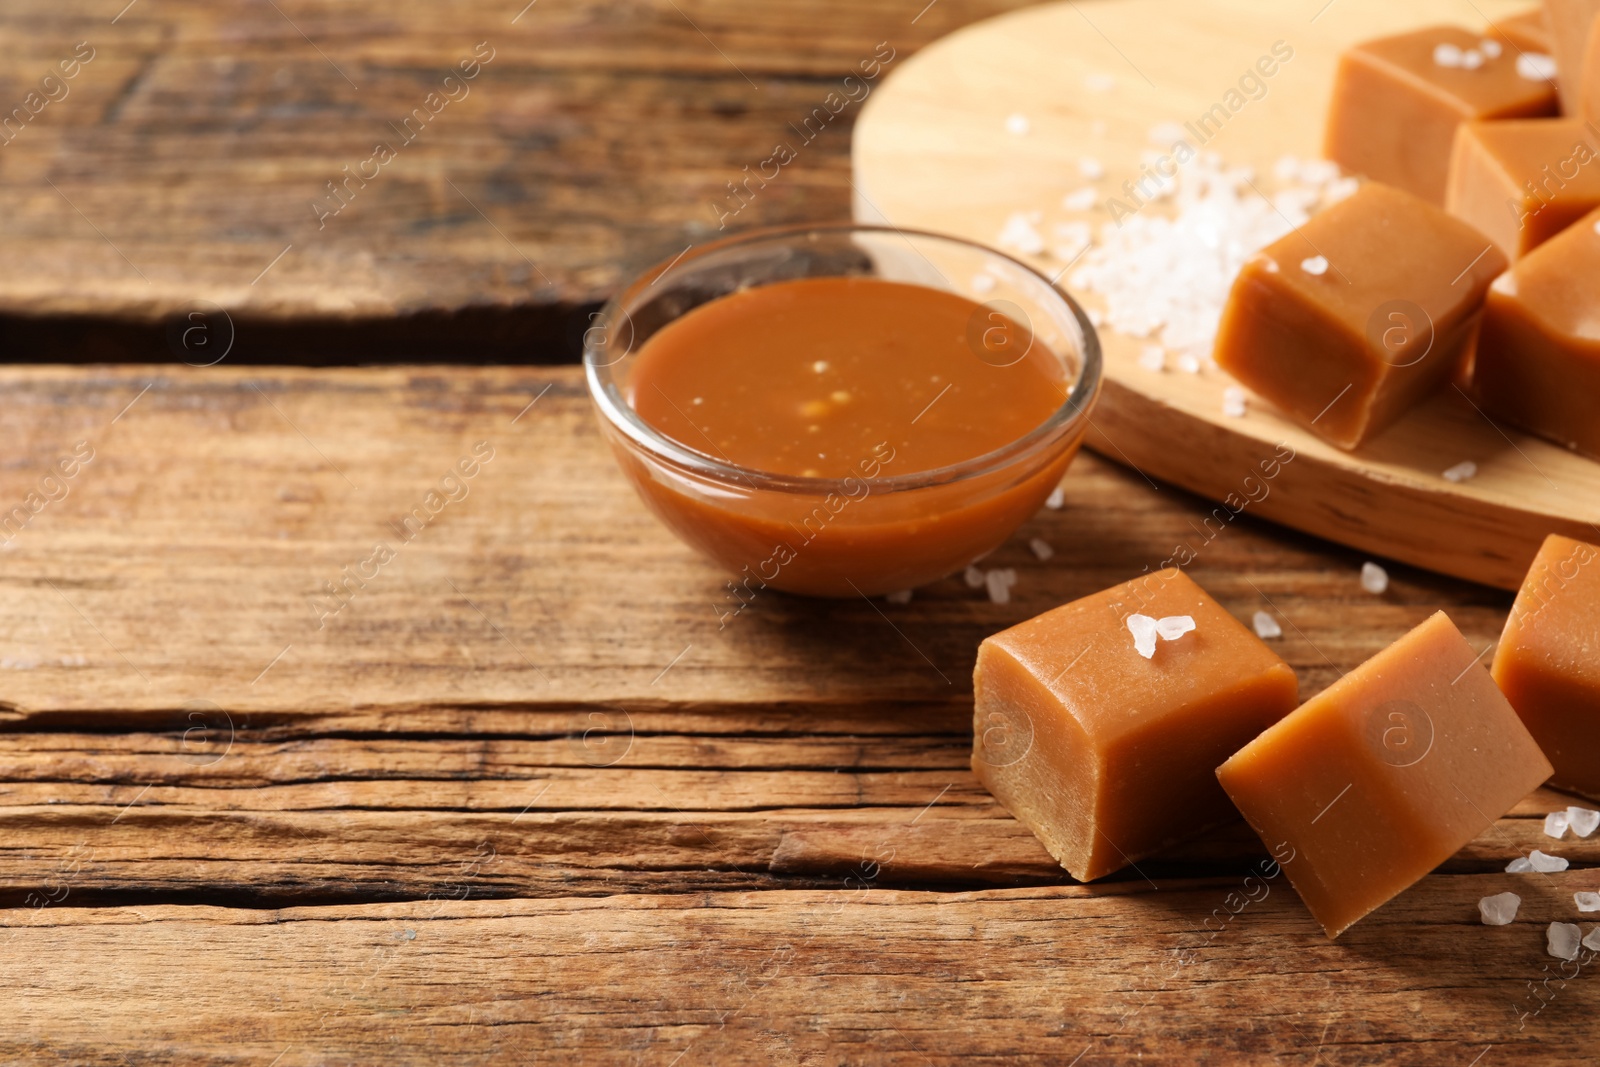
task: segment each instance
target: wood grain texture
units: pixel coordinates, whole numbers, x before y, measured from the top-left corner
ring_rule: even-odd
[[[1113,197],[1128,213],[1139,200],[1123,190],[1124,181],[1137,181],[1152,149],[1169,152],[1176,137],[1253,171],[1254,195],[1278,192],[1273,165],[1283,155],[1316,159],[1338,56],[1348,45],[1376,36],[1444,22],[1476,26],[1526,5],[1437,0],[1398,5],[1377,0],[1342,0],[1313,22],[1294,5],[1257,0],[1178,6],[1159,0],[1112,0],[1089,9],[1070,3],[1043,5],[967,27],[900,66],[865,106],[853,140],[857,218],[954,233],[992,245],[1012,212],[1041,209],[1040,233],[1068,220],[1114,230]],[[1102,329],[1107,379],[1088,442],[1100,453],[1219,501],[1251,495],[1245,481],[1282,441],[1298,456],[1281,475],[1279,490],[1255,505],[1260,515],[1355,547],[1501,588],[1516,589],[1544,538],[1552,531],[1591,541],[1600,536],[1600,464],[1492,420],[1461,391],[1449,386],[1352,454],[1328,445],[1256,397],[1243,418],[1224,415],[1224,391],[1236,383],[1224,373],[1152,373],[1137,362],[1152,339]],[[1276,43],[1290,54],[1247,100],[1201,141],[1196,122]],[[1062,196],[1089,187],[1077,165],[1087,155],[1107,168],[1090,210],[1067,210]],[[1069,252],[1045,252],[1032,260],[1051,277],[1067,271]],[[1475,478],[1452,484],[1442,473],[1466,459],[1477,465]],[[1005,131],[1007,115],[1028,115],[1032,131],[1023,138]],[[1086,85],[1094,76],[1114,79],[1112,91],[1099,93]],[[1468,264],[1437,264],[1442,285]],[[1152,131],[1163,124],[1179,128],[1163,145]],[[1153,202],[1139,212],[1171,214],[1170,203]],[[1098,296],[1078,293],[1091,308],[1104,306]]]
[[[39,109],[0,132],[0,351],[7,360],[199,357],[150,326],[169,316],[226,309],[235,331],[234,360],[352,362],[404,359],[534,361],[573,357],[589,310],[634,271],[731,227],[848,215],[848,130],[858,108],[854,103],[803,140],[788,125],[800,124],[885,41],[896,60],[963,23],[1020,5],[1020,0],[943,0],[918,16],[917,5],[831,0],[761,10],[728,0],[610,0],[577,4],[498,1],[317,4],[296,0],[220,5],[188,0],[121,4],[19,0],[0,9],[0,115],[32,101]],[[776,142],[792,141],[799,157],[744,205],[728,189],[771,156]],[[426,99],[481,42],[494,56],[456,99],[439,107]],[[395,128],[422,106],[438,109],[410,140]],[[93,57],[64,82],[59,69],[83,41]],[[336,206],[328,182],[340,183],[346,207],[327,219],[312,205]],[[395,151],[391,163],[363,167],[381,141]]]

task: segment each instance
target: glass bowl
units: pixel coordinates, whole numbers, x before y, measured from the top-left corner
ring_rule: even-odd
[[[646,506],[683,541],[731,571],[729,612],[766,587],[812,596],[849,597],[911,589],[963,569],[1001,545],[1049,497],[1082,442],[1101,379],[1100,341],[1082,309],[1046,277],[1017,260],[965,240],[931,233],[852,224],[808,224],[752,231],[698,247],[644,272],[606,305],[584,337],[584,365],[603,435]],[[1060,362],[1066,400],[1038,426],[989,453],[933,470],[896,470],[892,458],[863,459],[861,477],[829,478],[797,477],[742,467],[670,439],[642,420],[627,402],[629,376],[643,344],[667,323],[712,300],[752,287],[799,279],[843,276],[869,277],[941,289],[978,302],[967,336],[975,358],[1016,361],[1019,344],[1040,344]]]

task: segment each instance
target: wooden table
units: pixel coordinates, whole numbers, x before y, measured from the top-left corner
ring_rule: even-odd
[[[17,101],[83,39],[97,56],[0,154],[0,352],[7,360],[160,358],[166,364],[0,368],[0,519],[38,494],[0,538],[0,1062],[90,1063],[968,1063],[1586,1063],[1600,992],[1587,971],[1564,983],[1543,950],[1543,923],[1571,917],[1571,892],[1596,888],[1600,841],[1551,845],[1537,818],[1567,799],[1539,792],[1422,884],[1330,944],[1283,881],[1244,882],[1263,850],[1240,825],[1092,887],[1075,885],[969,774],[972,655],[983,635],[1152,566],[1200,531],[1203,502],[1085,454],[1069,476],[1065,509],[1040,513],[994,559],[1021,579],[1005,606],[950,579],[899,605],[764,596],[721,628],[722,576],[662,531],[611,467],[572,368],[246,369],[239,360],[556,360],[624,272],[715,232],[714,199],[880,40],[910,50],[1007,2],[839,2],[759,10],[729,2],[473,4],[20,0],[0,8],[0,99]],[[1484,648],[1497,637],[1509,596],[1400,567],[1382,598],[1359,590],[1360,556],[1262,524],[1247,511],[1204,547],[1190,572],[1241,618],[1265,607],[1286,621],[1281,650],[1313,693],[1441,606]],[[499,49],[473,91],[322,231],[308,212],[311,195],[481,40]],[[740,224],[847,212],[846,125],[741,212]],[[164,320],[197,308],[236,328],[236,347],[219,367],[172,364]],[[1562,875],[1510,878],[1503,863],[1535,846],[1555,847],[1575,864]],[[1480,927],[1476,900],[1514,885],[1525,903],[1512,927]],[[81,441],[93,457],[65,483],[45,477]],[[442,481],[475,448],[493,456],[470,482]],[[1056,546],[1047,564],[1026,550],[1031,536]]]

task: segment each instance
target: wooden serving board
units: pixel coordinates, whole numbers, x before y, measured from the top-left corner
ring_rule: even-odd
[[[1279,41],[1294,51],[1266,83],[1267,93],[1238,110],[1207,145],[1231,165],[1251,165],[1270,192],[1272,164],[1285,154],[1316,159],[1337,55],[1358,40],[1436,23],[1482,26],[1528,5],[1484,0],[1305,0],[1226,0],[1195,5],[1156,0],[1109,0],[1090,4],[1049,4],[994,18],[953,34],[910,59],[871,97],[854,133],[856,218],[957,234],[992,245],[1008,216],[1018,210],[1043,210],[1042,232],[1056,221],[1108,222],[1104,199],[1136,175],[1153,126],[1192,120],[1216,104]],[[1150,373],[1135,362],[1146,341],[1103,330],[1107,380],[1089,439],[1098,452],[1148,475],[1224,501],[1285,441],[1296,453],[1251,512],[1356,548],[1502,588],[1515,588],[1541,540],[1552,530],[1593,541],[1600,535],[1600,465],[1490,420],[1456,389],[1447,389],[1354,455],[1328,446],[1253,397],[1246,418],[1222,414],[1226,374]],[[1101,190],[1096,208],[1075,214],[1059,206],[1063,195],[1089,184]],[[1099,158],[1109,173],[1097,184],[1084,181],[1077,164],[1085,156]],[[1478,464],[1477,477],[1457,485],[1441,473],[1465,459]],[[1031,120],[1026,136],[1008,132],[1005,120],[1018,112]],[[1054,277],[1066,264],[1042,255],[1035,264]]]

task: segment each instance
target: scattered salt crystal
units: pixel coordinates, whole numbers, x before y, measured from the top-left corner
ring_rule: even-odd
[[[1507,873],[1527,873],[1531,872],[1535,869],[1527,857],[1517,857],[1510,862],[1505,869]]]
[[[1516,63],[1516,69],[1519,76],[1526,80],[1535,81],[1547,81],[1555,79],[1557,72],[1556,64],[1553,58],[1547,54],[1534,52],[1519,53]]]
[[[1584,913],[1589,913],[1600,911],[1600,893],[1584,891],[1579,891],[1574,894],[1575,903],[1579,912]]]
[[[1299,166],[1298,179],[1303,183],[1311,185],[1325,185],[1339,179],[1341,174],[1338,164],[1329,160],[1318,159],[1306,161]]]
[[[1500,57],[1503,51],[1502,45],[1498,41],[1491,39],[1483,39],[1479,45],[1479,51],[1488,58],[1493,59]]]
[[[1458,483],[1472,479],[1477,473],[1478,467],[1473,461],[1465,460],[1451,467],[1442,472],[1442,477],[1448,481]]]
[[[1301,261],[1300,267],[1305,273],[1315,276],[1322,276],[1329,270],[1329,261],[1323,255],[1314,255]]]
[[[1156,621],[1156,631],[1163,640],[1174,641],[1196,629],[1196,624],[1191,615],[1164,617]]]
[[[1281,626],[1273,616],[1265,611],[1259,610],[1254,613],[1252,621],[1254,629],[1258,637],[1265,640],[1281,638],[1283,632]]]
[[[1328,184],[1323,191],[1323,202],[1326,207],[1348,198],[1360,189],[1360,181],[1353,177],[1342,177]]]
[[[1093,207],[1097,198],[1097,191],[1092,187],[1086,186],[1064,196],[1061,202],[1062,208],[1072,211],[1086,211]]]
[[[1546,836],[1559,839],[1564,836],[1568,828],[1568,817],[1565,811],[1548,813],[1544,820],[1543,831]]]
[[[1469,49],[1462,53],[1460,66],[1464,69],[1471,70],[1475,70],[1481,68],[1484,63],[1484,55],[1479,51],[1475,49]]]
[[[1050,493],[1045,502],[1045,506],[1050,509],[1057,510],[1063,506],[1064,502],[1064,489],[1059,485]]]
[[[827,361],[821,360],[817,360],[812,365],[812,370],[816,373],[820,374],[824,373],[828,370],[830,365]]]
[[[1016,573],[1014,569],[992,569],[985,574],[985,582],[990,602],[998,604],[1004,604],[1010,602],[1010,588],[1016,584]]]
[[[1148,132],[1149,142],[1164,147],[1170,147],[1181,141],[1186,141],[1186,132],[1183,126],[1178,123],[1169,121],[1156,124]]]
[[[1116,81],[1112,76],[1100,73],[1088,75],[1085,79],[1085,85],[1090,91],[1098,93],[1109,93],[1116,87]]]
[[[1483,924],[1497,926],[1505,925],[1514,920],[1522,899],[1516,894],[1509,891],[1481,898],[1479,902],[1480,915]]]
[[[1382,595],[1388,587],[1389,577],[1385,569],[1371,561],[1363,563],[1360,574],[1360,584],[1364,591],[1374,595]]]
[[[1188,353],[1184,353],[1177,356],[1176,364],[1179,370],[1185,373],[1194,374],[1198,374],[1200,370],[1200,361],[1193,355]]]
[[[1578,925],[1570,923],[1551,922],[1547,929],[1547,951],[1550,956],[1569,961],[1576,959],[1580,944],[1580,929]]]
[[[971,283],[971,288],[978,293],[987,293],[993,291],[996,286],[996,279],[992,276],[984,273],[980,273],[973,276]]]
[[[1232,386],[1224,390],[1222,410],[1225,417],[1240,418],[1246,415],[1247,396],[1243,388]]]
[[[1135,613],[1127,618],[1127,626],[1134,639],[1135,649],[1142,658],[1152,659],[1156,648],[1158,633],[1158,621],[1150,616]]]
[[[1592,951],[1600,952],[1600,927],[1595,927],[1583,940],[1581,944]]]
[[[1545,873],[1554,873],[1568,869],[1569,861],[1565,858],[1550,855],[1536,849],[1530,852],[1528,859],[1534,871]]]
[[[1104,177],[1106,173],[1105,167],[1098,159],[1091,157],[1085,157],[1079,161],[1079,171],[1084,180],[1097,181]]]
[[[1039,234],[1028,214],[1017,211],[1008,217],[998,236],[998,243],[1003,247],[1012,248],[1025,254],[1036,255],[1044,251],[1045,243],[1043,236]]]
[[[1600,811],[1577,806],[1569,806],[1566,811],[1570,828],[1577,837],[1584,838],[1590,836],[1600,825]]]
[[[968,587],[976,589],[985,586],[985,580],[984,572],[975,566],[969,565],[965,570],[963,576],[965,582]]]
[[[1460,47],[1451,43],[1445,42],[1436,46],[1433,53],[1433,60],[1439,67],[1454,68],[1462,67],[1463,52]]]
[[[1165,354],[1163,349],[1158,346],[1146,346],[1141,352],[1138,362],[1141,367],[1152,372],[1162,372],[1165,367]]]
[[[892,604],[905,604],[911,601],[913,593],[910,589],[891,592],[885,595],[885,600]]]
[[[1031,122],[1026,115],[1019,113],[1013,113],[1006,118],[1005,125],[1007,132],[1017,136],[1023,136],[1029,133],[1031,128]]]

